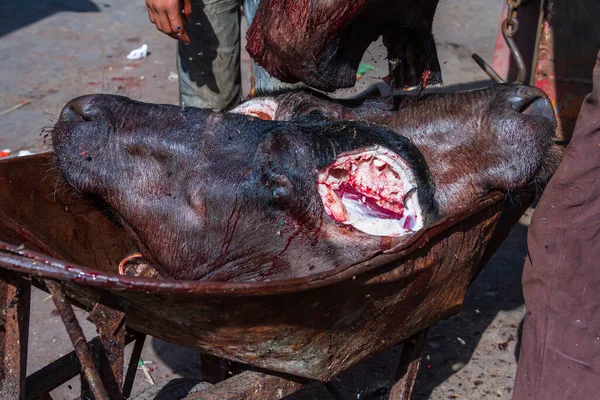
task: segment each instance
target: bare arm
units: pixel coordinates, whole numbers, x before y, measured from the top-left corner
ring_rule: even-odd
[[[182,41],[186,44],[190,44],[190,40],[183,26],[184,21],[187,23],[192,10],[191,0],[145,0],[150,21],[155,24],[158,30],[174,38]]]

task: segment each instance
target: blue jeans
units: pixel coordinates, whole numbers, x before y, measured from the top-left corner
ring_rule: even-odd
[[[179,42],[177,61],[179,77],[179,100],[181,105],[212,109],[216,111],[227,110],[240,101],[242,94],[240,62],[240,25],[241,15],[240,10],[241,0],[195,0],[193,4],[193,11],[186,29],[191,41],[189,46]],[[298,87],[302,84],[286,84],[269,75],[265,70],[251,61],[257,92],[270,92],[282,89]],[[250,26],[260,0],[243,0],[244,13]]]

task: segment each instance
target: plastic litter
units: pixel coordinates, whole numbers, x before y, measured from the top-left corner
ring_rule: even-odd
[[[2,149],[4,150],[0,150],[0,158],[13,157],[19,157],[24,156],[33,155],[34,153],[28,150],[21,150],[16,153],[16,154],[10,149]]]
[[[451,370],[454,372],[456,372],[460,370],[464,367],[465,367],[465,364],[461,362],[459,362],[451,365]]]
[[[177,81],[179,77],[177,73],[170,71],[168,78],[169,81]]]
[[[148,53],[148,46],[144,43],[142,46],[138,48],[131,51],[126,57],[129,60],[138,60],[146,57]]]
[[[366,72],[371,71],[375,71],[376,69],[377,68],[372,65],[367,63],[360,63],[358,69],[357,68],[356,79],[359,80]]]

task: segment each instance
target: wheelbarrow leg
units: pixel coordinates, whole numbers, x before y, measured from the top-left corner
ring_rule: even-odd
[[[31,286],[30,281],[7,274],[3,274],[0,284],[0,399],[25,399],[25,391],[28,335],[29,329],[30,300]]]
[[[81,364],[83,371],[96,400],[110,400],[108,394],[102,382],[97,368],[89,348],[82,330],[77,320],[74,312],[68,300],[60,283],[50,280],[46,280],[45,282],[52,296],[53,301],[60,315]]]
[[[123,387],[123,399],[127,399],[130,397],[138,365],[145,341],[146,337],[146,334],[138,333],[135,342],[134,347],[132,351],[127,370]]]
[[[427,330],[423,330],[409,338],[404,343],[402,352],[400,357],[400,361],[395,375],[396,381],[390,392],[389,400],[409,400],[411,396],[413,388],[419,368],[424,347],[426,342]]]
[[[125,314],[101,304],[96,304],[90,313],[87,319],[95,325],[99,332],[102,345],[94,349],[94,358],[98,366],[100,375],[111,398],[122,398],[124,355],[126,329],[125,324]]]

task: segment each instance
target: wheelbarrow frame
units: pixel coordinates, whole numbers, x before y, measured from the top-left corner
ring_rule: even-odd
[[[391,399],[409,398],[417,371],[427,328],[435,322],[458,312],[468,286],[492,255],[531,201],[531,196],[525,196],[518,207],[506,207],[503,194],[497,192],[415,234],[409,241],[378,252],[368,259],[330,271],[306,277],[274,282],[238,283],[167,281],[121,276],[116,273],[116,265],[127,249],[128,242],[122,230],[103,217],[97,209],[73,197],[72,193],[55,189],[56,176],[40,165],[51,165],[51,155],[46,154],[0,162],[0,182],[7,190],[0,193],[1,239],[15,244],[0,243],[0,276],[3,280],[0,299],[6,317],[0,343],[4,362],[0,364],[0,393],[15,398],[28,398],[45,393],[78,371],[76,357],[91,386],[83,391],[93,391],[97,398],[113,398],[128,394],[137,358],[133,357],[127,379],[123,379],[123,348],[137,336],[136,349],[141,352],[140,336],[145,333],[250,366],[250,370],[216,385],[193,398],[207,398],[212,393],[221,398],[257,398],[253,389],[277,387],[277,393],[287,394],[315,380],[330,382],[335,375],[364,359],[397,343],[406,342]],[[32,283],[51,293],[76,350],[74,355],[66,356],[26,378],[25,371],[30,287]],[[99,327],[100,336],[87,344],[72,313],[71,303],[91,311],[89,319]],[[181,316],[170,321],[178,326],[160,327],[161,313],[152,315],[141,309],[148,300],[160,302],[165,310]],[[186,314],[180,307],[194,303],[194,312]],[[60,378],[49,376],[51,371],[61,371]],[[22,187],[30,187],[32,193],[22,193]],[[188,324],[194,327],[192,336]]]

